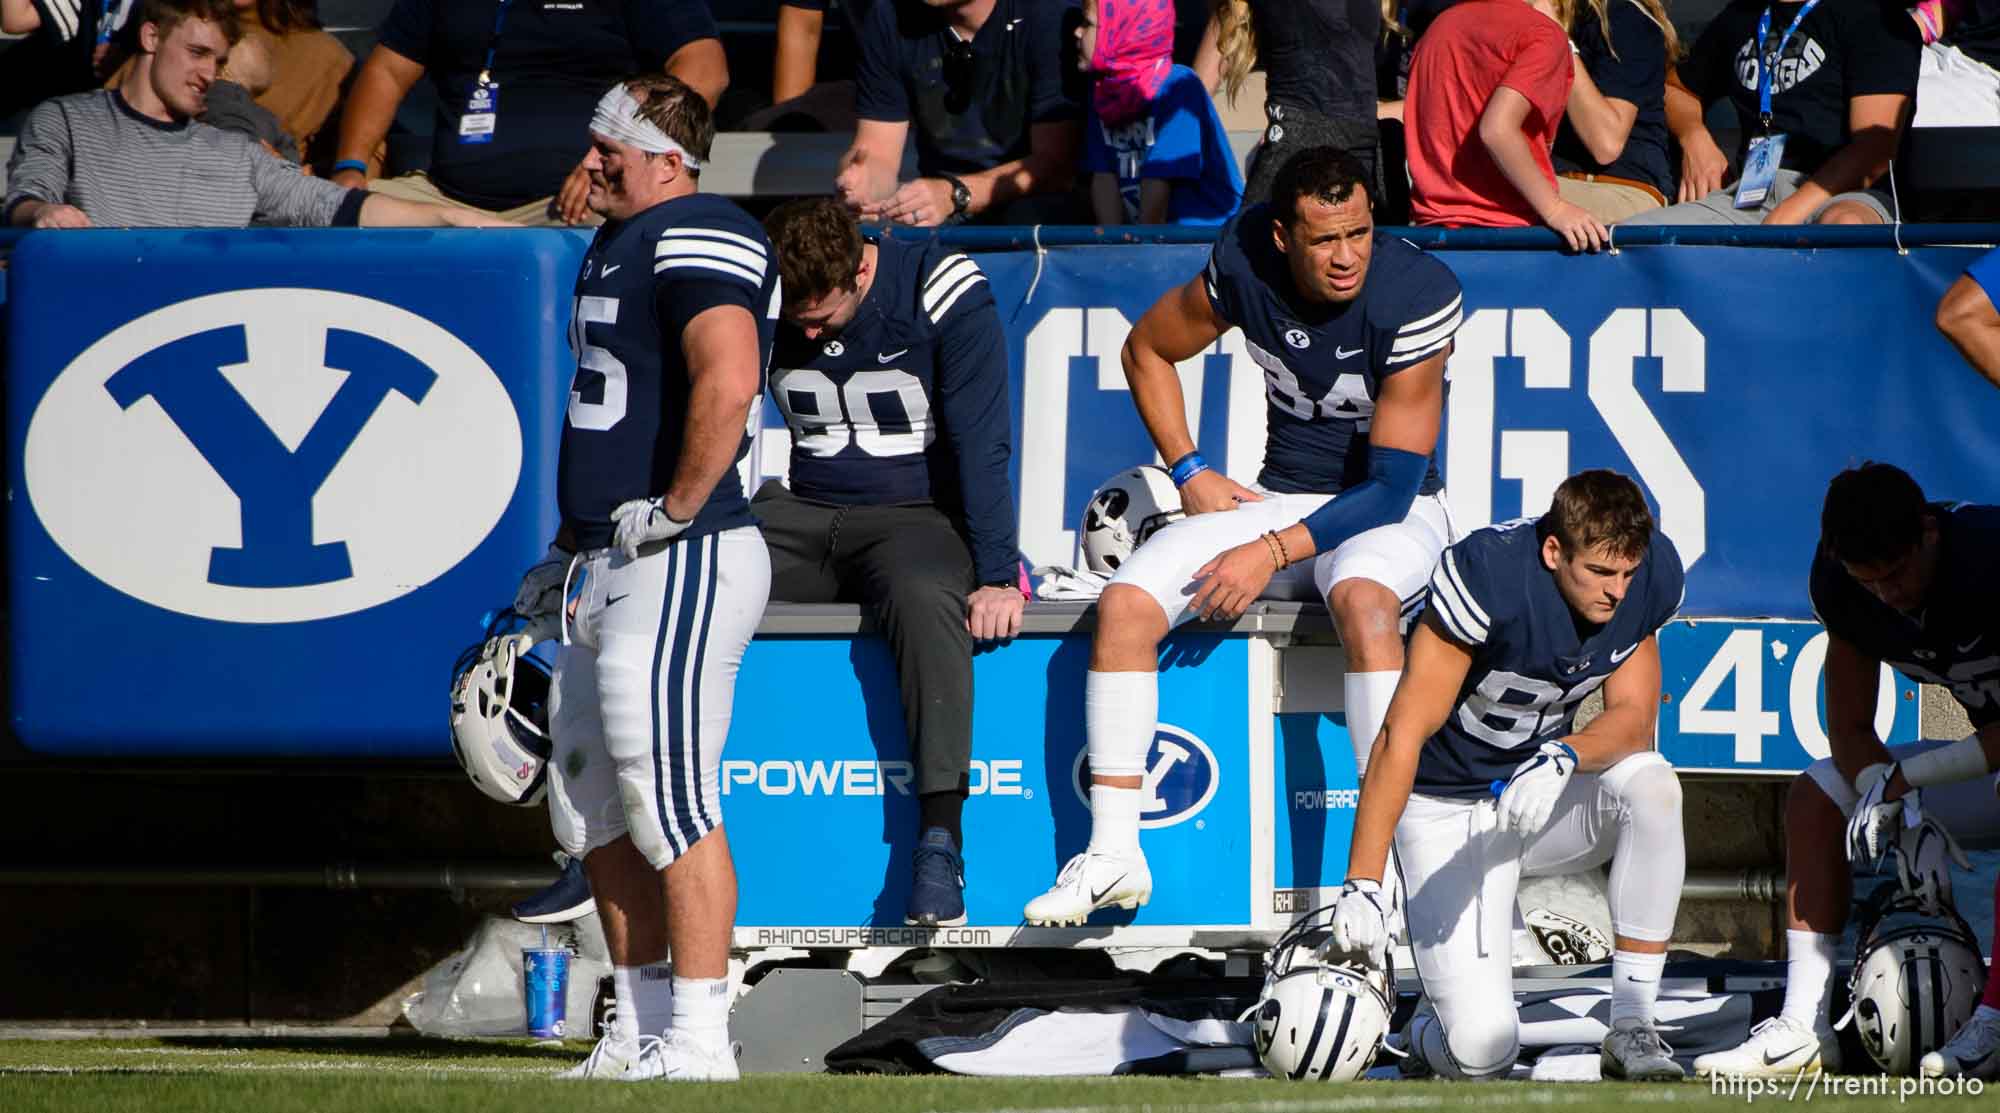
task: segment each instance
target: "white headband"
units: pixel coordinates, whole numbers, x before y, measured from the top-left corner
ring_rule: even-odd
[[[590,127],[592,133],[633,146],[647,153],[656,154],[677,153],[689,170],[699,170],[702,163],[656,125],[640,116],[638,101],[624,83],[620,82],[607,91],[595,107]]]

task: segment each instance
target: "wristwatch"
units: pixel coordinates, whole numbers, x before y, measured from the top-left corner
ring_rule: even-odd
[[[938,177],[950,186],[953,209],[951,214],[946,219],[947,223],[963,220],[969,213],[969,207],[972,199],[970,190],[961,179],[949,174],[939,174]]]

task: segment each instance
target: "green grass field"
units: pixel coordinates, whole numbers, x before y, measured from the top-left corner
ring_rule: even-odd
[[[7,1113],[335,1113],[388,1110],[446,1113],[567,1113],[572,1110],[685,1109],[706,1113],[777,1110],[811,1113],[1085,1113],[1129,1109],[1160,1113],[1300,1113],[1335,1111],[1645,1106],[1720,1108],[1747,1104],[1743,1095],[1716,1094],[1705,1081],[1679,1085],[1366,1083],[1337,1086],[1261,1080],[1103,1078],[1039,1080],[795,1075],[756,1076],[733,1086],[581,1084],[552,1081],[548,1073],[579,1060],[586,1045],[559,1048],[496,1041],[177,1038],[0,1042],[0,1111]],[[1887,1094],[1834,1096],[1806,1089],[1760,1096],[1752,1104],[1805,1104],[1830,1110],[1881,1110],[1899,1103],[1892,1082]],[[1998,1092],[1978,1096],[1909,1095],[1907,1104],[1922,1109],[1991,1110]]]

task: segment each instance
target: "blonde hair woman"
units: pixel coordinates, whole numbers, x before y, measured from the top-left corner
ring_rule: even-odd
[[[1661,0],[1553,0],[1557,17],[1570,35],[1575,75],[1554,153],[1560,196],[1608,224],[1667,204],[1674,189],[1665,110],[1666,74],[1680,50],[1677,36]]]

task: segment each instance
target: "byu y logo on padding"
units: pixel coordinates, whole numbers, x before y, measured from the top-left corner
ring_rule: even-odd
[[[214,294],[170,305],[129,322],[88,347],[57,376],[33,412],[23,449],[26,489],[36,514],[57,545],[89,573],[125,594],[182,614],[247,624],[305,621],[362,611],[414,591],[460,563],[498,523],[515,489],[523,458],[520,427],[508,393],[482,358],[450,332],[407,310],[362,296],[311,289],[256,289]]]
[[[1161,722],[1157,727],[1147,754],[1141,789],[1140,827],[1150,829],[1173,826],[1195,817],[1213,798],[1219,783],[1219,766],[1213,751],[1197,735]],[[1090,773],[1086,754],[1079,754],[1073,769],[1072,787],[1086,806],[1089,802]]]

